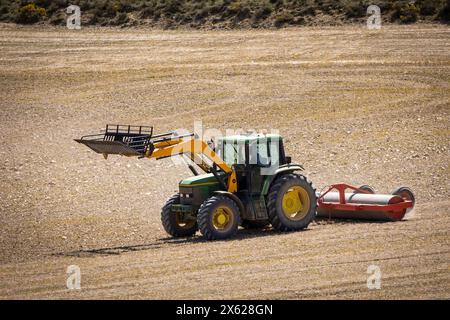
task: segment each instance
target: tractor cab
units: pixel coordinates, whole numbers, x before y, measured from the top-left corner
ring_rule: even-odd
[[[238,186],[238,192],[243,193],[248,193],[249,196],[259,196],[267,179],[275,174],[279,167],[288,164],[288,160],[285,155],[282,138],[280,135],[272,134],[252,134],[248,135],[237,135],[225,137],[219,140],[216,149],[219,155],[227,164],[235,170],[237,176]]]
[[[219,139],[216,147],[216,151],[223,160],[224,162],[240,171],[245,170],[248,166],[263,168],[275,167],[288,163],[285,154],[282,139],[280,135],[274,134],[249,134],[247,135],[235,135],[224,137]]]

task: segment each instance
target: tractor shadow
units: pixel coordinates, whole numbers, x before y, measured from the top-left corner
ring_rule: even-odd
[[[158,239],[158,241],[161,241],[167,244],[179,244],[202,243],[218,243],[238,241],[243,240],[255,238],[259,238],[270,237],[290,233],[288,232],[281,232],[274,229],[270,227],[262,229],[239,229],[235,235],[230,238],[221,240],[207,240],[202,237],[198,234],[194,237],[180,238],[167,237]],[[310,229],[304,229],[306,230],[296,231],[297,232],[306,232]]]
[[[211,241],[205,239],[198,234],[191,237],[178,238],[170,237],[158,238],[154,243],[131,245],[117,246],[89,249],[83,249],[74,251],[55,253],[51,255],[55,256],[86,257],[92,257],[104,255],[106,256],[119,255],[123,253],[140,251],[155,250],[163,248],[167,248],[174,245],[185,245],[207,243],[220,243],[245,240],[255,238],[260,238],[277,236],[291,233],[289,232],[281,232],[269,227],[261,229],[246,229],[240,228],[234,236],[228,239]],[[316,218],[312,224],[313,226],[334,225],[363,224],[380,224],[389,223],[390,221],[355,220],[351,219],[342,219]],[[309,228],[301,231],[294,231],[302,233],[312,230]]]
[[[80,257],[94,257],[103,255],[108,256],[118,255],[129,252],[134,252],[152,250],[167,248],[173,245],[185,245],[207,243],[218,243],[238,241],[255,238],[270,237],[287,233],[277,231],[271,228],[267,228],[263,229],[239,229],[237,233],[232,238],[221,240],[215,240],[213,241],[207,240],[197,234],[196,236],[181,238],[166,237],[157,239],[153,243],[133,245],[115,246],[90,249],[84,249],[66,252],[55,253],[51,256]],[[306,229],[298,232],[306,232],[310,229]]]
[[[84,257],[91,257],[103,255],[119,255],[123,253],[147,250],[158,249],[163,245],[160,243],[151,243],[149,244],[129,245],[98,248],[90,249],[84,249],[66,252],[54,253],[53,256]]]

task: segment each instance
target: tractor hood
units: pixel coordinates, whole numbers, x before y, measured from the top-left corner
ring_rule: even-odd
[[[194,176],[184,179],[180,182],[180,186],[188,186],[192,187],[197,186],[202,186],[217,185],[219,184],[217,180],[212,173],[206,173],[208,174],[197,175],[199,176]],[[219,176],[224,175],[224,173],[220,171]]]

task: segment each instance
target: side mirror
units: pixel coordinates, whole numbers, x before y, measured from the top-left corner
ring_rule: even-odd
[[[215,148],[215,143],[213,139],[210,139],[210,141],[207,141],[208,146],[215,152],[216,151]]]
[[[285,159],[287,164],[289,164],[293,161],[292,160],[291,156],[286,156]]]

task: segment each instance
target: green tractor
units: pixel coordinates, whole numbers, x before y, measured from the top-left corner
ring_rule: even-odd
[[[276,135],[239,135],[225,137],[218,140],[216,150],[219,156],[236,173],[237,183],[237,192],[228,192],[226,186],[227,174],[223,171],[218,172],[213,169],[211,173],[198,175],[182,180],[179,185],[179,192],[170,198],[162,210],[162,222],[166,231],[173,236],[191,236],[199,229],[203,236],[209,239],[223,239],[228,238],[235,234],[240,224],[245,228],[264,228],[270,224],[276,229],[282,231],[298,230],[306,228],[315,217],[316,207],[316,199],[315,190],[303,175],[295,173],[303,169],[300,165],[290,164],[290,158],[285,155],[281,136]]]
[[[191,161],[189,167],[195,176],[182,180],[179,184],[179,192],[171,197],[162,208],[161,219],[165,231],[174,237],[183,237],[192,236],[199,230],[207,240],[231,238],[237,231],[240,224],[244,228],[264,228],[270,225],[275,229],[281,231],[294,231],[306,228],[315,219],[317,202],[315,190],[310,182],[299,172],[303,170],[303,166],[291,163],[291,158],[286,156],[281,136],[274,134],[257,135],[253,134],[234,135],[218,139],[215,146],[197,138],[194,134],[178,136],[171,132],[153,136],[153,127],[109,125],[101,135],[92,135],[83,137],[77,141],[104,155],[115,154],[161,159],[178,155],[187,156]],[[206,173],[199,174],[193,163]]]

